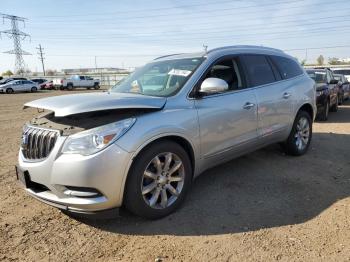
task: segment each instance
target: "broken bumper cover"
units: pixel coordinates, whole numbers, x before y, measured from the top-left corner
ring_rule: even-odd
[[[57,142],[51,154],[44,160],[36,162],[26,160],[20,149],[18,161],[18,174],[23,173],[24,179],[20,179],[25,186],[25,190],[32,196],[41,201],[52,206],[68,211],[82,213],[93,213],[105,210],[116,208],[121,206],[124,189],[125,180],[132,157],[131,153],[127,152],[114,144],[99,152],[90,156],[86,156],[71,154],[60,154],[59,151],[65,140],[61,137]]]

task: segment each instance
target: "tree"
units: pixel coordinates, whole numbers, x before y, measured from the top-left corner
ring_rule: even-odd
[[[50,76],[54,76],[57,72],[58,71],[49,69],[46,71],[46,75]]]
[[[3,71],[2,76],[8,76],[9,77],[13,75],[12,71],[10,70],[8,70],[4,72]]]
[[[321,54],[317,59],[317,64],[320,65],[320,66],[324,64],[324,60],[325,60],[323,56]]]
[[[24,69],[20,69],[16,71],[16,75],[22,75],[26,72],[25,71]]]
[[[335,57],[331,57],[328,59],[328,63],[331,65],[338,65],[342,63],[338,60],[340,59]]]

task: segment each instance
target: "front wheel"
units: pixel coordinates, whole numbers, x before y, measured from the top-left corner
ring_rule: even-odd
[[[129,172],[128,179],[126,184],[124,204],[128,210],[139,216],[150,219],[155,219],[163,217],[171,213],[177,209],[184,200],[186,194],[190,187],[192,178],[192,169],[190,160],[186,151],[179,145],[171,141],[164,140],[150,146],[140,153],[134,161],[133,165]]]
[[[37,92],[37,88],[36,87],[32,87],[31,90],[31,92]]]
[[[344,94],[339,97],[338,105],[342,105],[344,100]]]
[[[69,91],[73,90],[73,84],[69,84],[68,83],[67,88]]]
[[[6,91],[6,93],[10,94],[15,92],[14,91],[12,88],[7,88]]]
[[[331,112],[337,112],[338,110],[339,99],[337,95],[335,103],[330,109]]]
[[[327,100],[325,105],[324,106],[322,113],[320,114],[318,118],[319,118],[320,121],[326,121],[328,120],[329,110],[329,101]]]
[[[286,153],[291,155],[298,156],[305,154],[310,144],[312,137],[312,122],[311,117],[308,112],[303,111],[299,111],[294,121],[292,129],[288,138],[285,143]]]

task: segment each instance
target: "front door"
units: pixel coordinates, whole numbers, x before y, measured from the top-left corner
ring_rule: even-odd
[[[223,93],[214,94],[202,97],[195,100],[195,105],[198,112],[198,118],[200,129],[201,151],[201,156],[205,158],[230,156],[233,151],[247,147],[257,141],[257,102],[254,90],[249,89],[245,89],[245,81],[241,73],[239,61],[237,58],[226,58],[223,60],[219,61],[212,66],[201,81],[209,77],[215,77],[224,80],[228,83],[229,90]]]

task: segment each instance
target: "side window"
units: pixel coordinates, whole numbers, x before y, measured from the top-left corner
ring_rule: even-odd
[[[227,82],[229,88],[228,91],[238,90],[243,88],[243,83],[239,68],[238,61],[239,60],[232,58],[228,58],[230,59],[225,59],[218,62],[211,66],[211,67],[203,80],[207,78],[219,78]]]
[[[83,76],[78,77],[81,79],[79,80],[84,80],[86,78]]]
[[[271,67],[266,58],[264,55],[244,55],[243,58],[244,58],[244,62],[251,87],[267,84],[274,82],[276,80]]]
[[[291,59],[283,57],[277,56],[270,56],[273,62],[278,68],[282,75],[283,79],[287,79],[295,77],[299,75],[303,74],[303,72],[301,68],[297,62]]]

